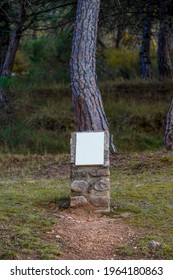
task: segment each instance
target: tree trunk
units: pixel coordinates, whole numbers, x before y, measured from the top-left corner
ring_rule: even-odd
[[[166,5],[163,0],[160,5],[160,24],[158,38],[158,67],[160,79],[172,79],[173,77],[172,64],[171,65],[170,52],[169,54],[170,48],[170,40],[171,26],[171,22],[172,18],[171,16],[167,14],[167,9]]]
[[[166,127],[164,137],[164,147],[168,150],[172,150],[173,148],[173,99],[171,105],[167,114],[166,125]]]
[[[97,31],[97,27],[100,4],[100,0],[80,0],[77,5],[77,9],[76,20],[74,30],[74,34],[72,47],[72,51],[70,63],[71,77],[71,82],[72,98],[74,107],[76,124],[79,131],[109,131],[108,122],[104,111],[100,92],[96,82],[96,51]],[[116,151],[115,147],[111,138],[110,145],[111,151],[114,152]]]
[[[4,77],[10,78],[12,73],[12,70],[16,53],[17,49],[18,49],[20,40],[21,38],[21,31],[18,26],[18,28],[14,29],[12,33],[8,48],[6,54],[1,73],[1,79]],[[0,106],[6,108],[8,107],[8,99],[6,95],[6,93],[0,81]]]
[[[152,72],[150,56],[150,50],[151,32],[151,9],[152,8],[148,7],[146,13],[142,12],[141,15],[141,19],[143,27],[142,41],[140,55],[141,77],[145,80],[153,78],[152,77]]]
[[[16,24],[12,32],[8,47],[3,65],[2,70],[2,76],[10,77],[12,73],[12,70],[16,53],[19,46],[20,40],[22,35],[22,31],[23,25],[26,19],[26,6],[28,5],[28,1],[26,0],[21,0],[20,4],[20,8],[18,17],[16,21]]]
[[[4,61],[1,73],[1,78],[4,77],[10,78],[12,73],[12,68],[13,66],[16,53],[16,52],[18,48],[21,36],[21,33],[17,33],[17,29],[15,29],[12,34],[8,48],[6,54],[5,61]],[[6,95],[6,93],[0,81],[0,106],[6,108],[8,107],[8,99]]]
[[[121,19],[119,22],[119,25],[117,27],[117,34],[115,42],[115,47],[116,49],[120,49],[122,41],[124,36],[125,30],[125,26],[122,21],[123,20],[125,19]]]
[[[0,126],[4,125],[3,124],[4,116],[6,113],[6,111],[11,112],[12,108],[10,103],[7,97],[7,93],[2,84],[3,79],[11,77],[12,71],[13,66],[16,53],[19,46],[19,44],[21,37],[23,25],[25,21],[26,17],[26,10],[27,0],[22,0],[20,3],[20,8],[18,17],[16,21],[16,24],[10,38],[8,48],[7,48],[5,57],[1,72],[0,83],[0,106],[1,110],[0,115]]]
[[[5,57],[9,42],[10,36],[10,27],[8,15],[9,5],[9,3],[5,3],[1,5],[0,12],[0,17],[1,21],[0,26],[0,77],[2,73],[3,62],[4,64]]]
[[[21,37],[21,31],[20,27],[17,27],[17,28],[13,30],[10,41],[6,54],[6,55],[2,70],[2,76],[10,77],[12,73],[12,70],[16,53],[19,46],[19,44]]]
[[[164,21],[164,15],[163,11],[165,11],[162,7],[162,9],[160,26],[162,22],[162,30],[166,33],[165,36],[162,34],[163,39],[160,43],[160,48],[163,48],[164,55],[166,58],[166,65],[164,59],[160,60],[160,76],[162,78],[167,78],[172,79],[173,77],[172,67],[170,58],[169,53],[170,42],[169,39],[171,30],[171,24],[173,13],[173,1],[169,1],[168,3],[166,12],[168,13]],[[171,105],[169,109],[167,114],[166,125],[164,136],[164,147],[168,150],[173,150],[173,101],[172,99]],[[161,63],[164,63],[162,67]],[[163,29],[164,27],[165,29],[164,31]]]

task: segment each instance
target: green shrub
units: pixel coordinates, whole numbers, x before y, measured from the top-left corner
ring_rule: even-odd
[[[135,78],[135,77],[139,76],[139,62],[138,55],[139,57],[139,52],[138,50],[120,49],[106,49],[104,52],[106,61],[111,70],[114,72],[116,77],[121,77],[125,79]]]
[[[54,154],[58,153],[69,152],[69,146],[70,132],[69,130],[63,131],[57,131],[59,130],[54,131],[45,129],[44,128],[40,129],[35,129],[27,125],[23,122],[16,122],[0,131],[0,149],[4,152],[8,153],[9,151],[13,153],[25,153],[23,154],[32,153],[40,153],[38,154],[50,153]]]
[[[16,54],[13,68],[13,72],[20,74],[24,74],[27,73],[28,70],[31,64],[29,60],[29,58],[25,52],[21,49],[19,49]]]
[[[30,67],[28,68],[30,81],[34,83],[47,82],[51,83],[52,81],[57,82],[62,82],[69,81],[69,64],[71,45],[71,37],[68,31],[64,30],[60,34],[48,36],[42,36],[35,39],[31,39],[23,42],[23,49],[29,58],[30,62]]]

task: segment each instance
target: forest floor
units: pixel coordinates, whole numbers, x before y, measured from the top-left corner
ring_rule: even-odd
[[[172,209],[173,193],[172,189],[173,181],[173,154],[169,152],[150,152],[119,154],[111,157],[111,213],[102,214],[87,212],[82,209],[68,209],[70,179],[69,181],[70,167],[69,156],[65,155],[54,156],[50,155],[8,155],[0,157],[0,222],[0,259],[99,259],[171,259],[173,255],[172,233],[173,229]]]

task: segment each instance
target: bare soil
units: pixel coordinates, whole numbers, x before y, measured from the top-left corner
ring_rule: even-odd
[[[103,259],[107,260],[114,259],[121,259],[120,254],[116,253],[116,248],[123,244],[128,246],[129,242],[135,244],[135,240],[139,238],[143,233],[143,232],[129,225],[123,221],[123,217],[130,215],[130,213],[122,213],[122,217],[115,219],[102,214],[85,212],[87,211],[80,209],[71,210],[73,209],[66,209],[68,210],[61,211],[56,214],[59,219],[59,223],[50,233],[51,238],[56,237],[61,247],[61,254],[60,259],[71,260],[88,260],[86,259],[94,260]]]

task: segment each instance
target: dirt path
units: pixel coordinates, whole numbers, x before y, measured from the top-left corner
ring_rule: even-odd
[[[60,244],[61,248],[61,255],[60,259],[82,260],[89,259],[119,259],[120,257],[116,252],[115,248],[121,245],[121,244],[126,245],[133,242],[138,238],[141,233],[125,223],[122,218],[110,218],[104,215],[99,214],[87,213],[80,209],[76,210],[67,210],[57,213],[59,220],[58,226],[55,227],[50,234],[52,238],[54,235]]]

